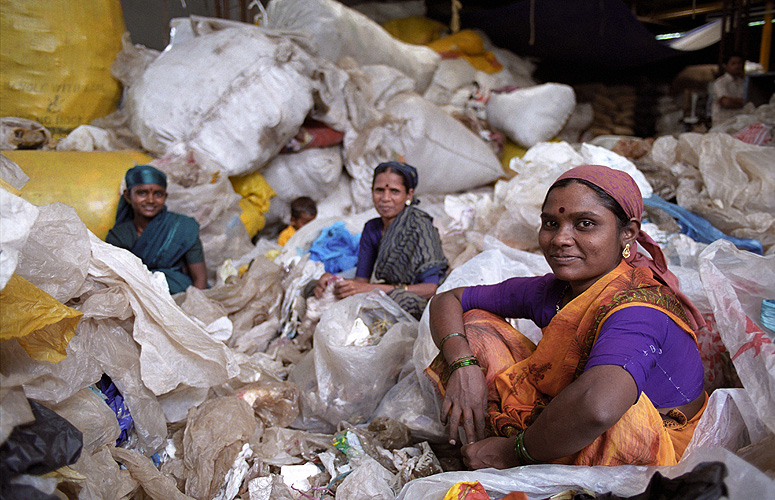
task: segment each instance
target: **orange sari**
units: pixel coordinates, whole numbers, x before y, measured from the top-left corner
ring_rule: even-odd
[[[536,346],[497,315],[480,310],[471,310],[464,314],[465,330],[470,346],[484,368],[489,390],[487,423],[489,436],[511,436],[528,427],[547,404],[561,391],[583,373],[588,357],[602,325],[613,312],[627,307],[642,306],[658,309],[669,316],[689,335],[694,336],[683,308],[673,292],[653,278],[651,270],[622,263],[562,309],[543,330],[543,338]],[[703,410],[687,422],[673,423],[670,432],[663,422],[663,418],[645,394],[641,393],[639,399],[616,424],[576,454],[556,460],[553,463],[585,465],[669,465],[677,463]],[[426,371],[442,395],[450,373],[441,353]],[[675,444],[671,436],[681,436]]]

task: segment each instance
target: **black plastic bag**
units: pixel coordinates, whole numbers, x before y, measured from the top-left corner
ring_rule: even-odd
[[[69,422],[53,411],[29,399],[30,406],[35,418],[34,422],[15,427],[6,441],[0,447],[0,499],[23,498],[48,498],[48,496],[40,492],[41,497],[29,496],[35,489],[28,486],[13,485],[13,478],[21,474],[42,475],[76,462],[80,456],[83,442],[82,433]]]

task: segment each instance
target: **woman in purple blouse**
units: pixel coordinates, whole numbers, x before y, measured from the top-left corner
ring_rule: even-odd
[[[434,294],[448,267],[448,262],[444,255],[438,230],[433,226],[431,217],[413,205],[414,190],[418,181],[417,169],[403,162],[392,161],[379,164],[375,169],[372,184],[372,196],[375,208],[380,216],[367,222],[361,235],[355,280],[336,278],[334,289],[335,296],[341,299],[357,293],[362,293],[377,289],[382,290],[408,312],[419,319],[427,304],[428,299]],[[314,294],[319,298],[332,278],[333,274],[325,273],[318,281]]]
[[[450,443],[455,444],[460,424],[469,443],[461,448],[465,463],[472,468],[493,467],[502,468],[544,462],[591,465],[643,464],[666,465],[678,462],[708,401],[703,388],[703,368],[693,332],[705,325],[699,312],[679,290],[676,277],[667,269],[661,249],[640,227],[643,204],[639,189],[629,174],[598,165],[585,165],[566,172],[550,187],[542,208],[539,244],[553,272],[541,277],[513,278],[496,285],[457,288],[437,295],[430,303],[430,332],[441,353],[426,371],[443,397],[441,420],[449,425]],[[544,331],[541,341],[535,346],[502,318],[529,318]],[[636,249],[638,243],[650,253],[650,258]]]

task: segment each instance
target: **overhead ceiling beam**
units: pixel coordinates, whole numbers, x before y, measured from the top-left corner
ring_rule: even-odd
[[[685,17],[700,14],[705,14],[713,12],[720,12],[723,7],[723,2],[712,2],[714,3],[705,4],[693,7],[658,12],[645,16],[656,21],[663,21]]]

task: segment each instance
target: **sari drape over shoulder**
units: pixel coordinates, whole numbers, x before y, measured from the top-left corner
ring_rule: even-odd
[[[686,334],[695,337],[683,306],[672,290],[655,279],[650,269],[643,267],[634,268],[623,262],[560,310],[543,330],[543,337],[533,349],[529,341],[497,315],[479,310],[467,311],[464,317],[469,344],[485,370],[489,391],[487,422],[489,436],[511,436],[527,428],[550,401],[583,373],[588,357],[602,325],[612,313],[625,307],[642,306],[658,309],[673,319]],[[639,399],[616,424],[576,454],[559,459],[555,463],[586,465],[668,465],[677,463],[702,412],[689,421],[667,427],[662,416],[645,394],[641,393]],[[449,375],[447,363],[440,354],[426,371],[442,395]]]
[[[444,273],[449,265],[443,252],[440,238],[437,230],[432,223],[432,219],[428,214],[413,206],[407,206],[392,222],[381,239],[374,267],[374,277],[375,281],[396,285],[404,284],[408,285],[418,283],[427,276],[438,273]],[[387,294],[412,315],[419,317],[427,304],[427,299],[406,290],[396,289]]]

